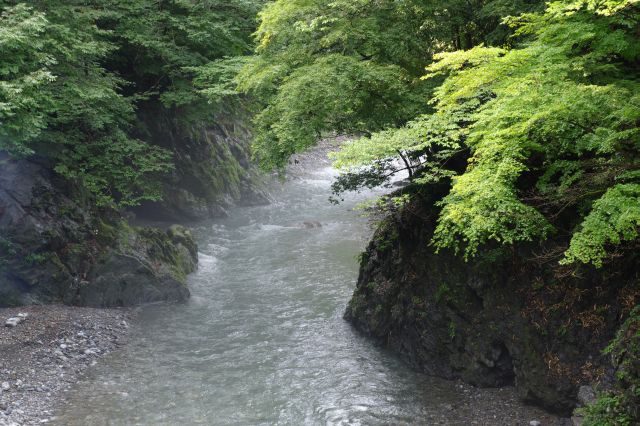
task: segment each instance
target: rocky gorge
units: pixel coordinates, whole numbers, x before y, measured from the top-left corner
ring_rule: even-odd
[[[621,256],[619,262],[603,270],[585,269],[573,273],[548,266],[554,259],[553,240],[544,246],[520,246],[515,251],[493,248],[469,263],[450,252],[434,253],[428,243],[437,213],[437,192],[416,197],[413,202],[385,216],[362,256],[357,288],[344,317],[359,329],[427,375],[459,380],[464,402],[448,404],[428,417],[438,424],[457,424],[475,415],[488,419],[508,405],[504,419],[542,419],[544,424],[568,424],[561,418],[519,406],[517,399],[545,408],[562,416],[570,416],[575,407],[593,402],[596,391],[620,386],[615,374],[626,371],[634,378],[637,359],[632,340],[639,324],[631,314],[638,293],[635,255]],[[33,162],[6,161],[3,169],[5,226],[22,226],[20,234],[14,231],[5,261],[5,301],[20,304],[61,302],[87,306],[127,306],[160,301],[182,301],[190,296],[185,277],[196,268],[199,250],[190,230],[180,225],[155,228],[131,226],[120,216],[93,216],[80,208],[77,199],[66,196],[62,185],[41,165]],[[3,331],[4,374],[11,389],[5,392],[3,418],[7,424],[29,424],[51,420],[66,389],[101,357],[123,344],[130,319],[129,311],[95,310],[54,306],[2,310],[6,315],[29,314],[24,322]],[[299,174],[325,160],[327,147],[312,155],[300,157],[295,166]],[[615,356],[601,352],[618,333],[620,339]],[[76,214],[56,223],[54,205]],[[303,220],[298,232],[325,231]],[[44,256],[28,263],[23,261],[29,248]],[[56,250],[64,237],[75,250]],[[630,318],[625,332],[618,332],[621,317]],[[34,373],[27,366],[34,364],[47,367]],[[16,365],[15,358],[35,359]],[[626,387],[632,393],[635,385],[632,381]],[[37,231],[51,227],[44,235]],[[581,422],[577,413],[574,424]]]
[[[0,423],[121,424],[325,424],[329,425],[498,424],[622,426],[640,425],[640,2],[636,0],[469,1],[435,0],[206,0],[18,1],[3,2],[0,8],[0,320]]]

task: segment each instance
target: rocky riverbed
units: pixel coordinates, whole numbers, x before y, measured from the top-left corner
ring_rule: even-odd
[[[484,426],[574,426],[571,419],[556,416],[537,407],[523,404],[518,398],[514,387],[510,386],[498,388],[480,388],[458,381],[455,385],[460,395],[456,402],[441,404],[433,409],[426,410],[423,421],[419,424],[438,426],[469,426],[473,425]]]
[[[66,394],[84,371],[97,363],[100,358],[124,344],[132,313],[128,310],[111,310],[73,307],[53,305],[0,309],[1,326],[0,331],[0,425],[30,425],[52,423],[54,410],[65,398]],[[18,318],[20,313],[26,318],[13,327],[4,324],[10,318]]]
[[[55,413],[65,402],[67,395],[86,369],[95,365],[103,357],[126,342],[129,326],[133,313],[129,310],[112,310],[59,306],[55,305],[0,309],[2,324],[0,331],[0,425],[31,425],[57,423]],[[568,420],[555,417],[536,408],[523,406],[517,399],[514,389],[510,387],[499,389],[480,389],[459,382],[455,385],[460,395],[456,402],[440,405],[435,409],[425,410],[425,423],[436,425],[485,425],[489,424],[512,425],[571,425]],[[8,327],[4,325],[7,319],[16,317],[24,313],[27,317],[16,326]]]

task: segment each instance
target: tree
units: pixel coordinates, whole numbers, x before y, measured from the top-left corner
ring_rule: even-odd
[[[260,15],[260,25],[256,34],[257,42],[256,56],[250,60],[239,77],[240,89],[263,101],[263,107],[256,118],[256,156],[265,168],[283,167],[290,155],[313,145],[322,136],[336,133],[365,135],[391,127],[401,126],[418,115],[431,111],[427,101],[438,82],[420,80],[424,67],[431,62],[434,54],[442,50],[451,50],[482,42],[502,43],[508,33],[499,19],[506,14],[535,9],[540,5],[540,1],[473,1],[469,2],[408,0],[404,1],[341,0],[329,2],[318,0],[280,1],[268,4]]]
[[[338,164],[347,167],[366,165],[392,155],[392,150],[409,152],[437,162],[436,167],[422,167],[419,172],[424,178],[416,183],[428,184],[437,173],[446,178],[453,174],[451,190],[440,203],[442,209],[433,241],[437,248],[451,247],[473,256],[480,246],[491,241],[503,244],[540,239],[569,226],[572,238],[564,263],[579,261],[600,266],[614,247],[637,239],[640,222],[639,162],[640,136],[640,89],[637,63],[640,58],[638,2],[620,0],[602,3],[586,1],[551,3],[544,14],[527,14],[508,20],[522,41],[514,49],[479,46],[466,51],[438,54],[436,62],[429,66],[427,79],[446,74],[446,80],[435,92],[435,113],[419,118],[401,130],[383,132],[348,145],[338,156]],[[439,159],[464,149],[469,149],[468,165],[462,170],[448,167]]]
[[[260,0],[206,1],[163,0],[107,1],[45,0],[26,4],[12,1],[0,1],[0,124],[0,149],[17,156],[37,155],[49,159],[59,174],[80,184],[95,196],[98,204],[122,207],[138,204],[141,200],[157,200],[162,196],[158,177],[173,167],[171,152],[160,147],[146,129],[149,112],[170,114],[177,123],[207,125],[213,121],[213,108],[205,95],[199,91],[194,80],[203,79],[209,84],[228,84],[232,77],[229,73],[216,77],[208,68],[226,56],[241,55],[248,52]]]
[[[107,66],[123,78],[132,83],[124,88],[126,96],[135,96],[137,105],[143,109],[153,109],[162,108],[174,111],[184,122],[203,122],[212,120],[212,108],[208,103],[209,99],[198,91],[194,81],[214,63],[224,58],[241,56],[251,52],[251,34],[255,29],[257,13],[262,4],[263,0],[234,0],[230,1],[212,0],[199,1],[171,0],[154,1],[148,0],[110,0],[106,2],[94,2],[95,7],[104,11],[98,21],[99,27],[109,31],[108,40],[118,47],[108,58]]]
[[[37,154],[55,161],[55,170],[65,177],[79,181],[97,197],[98,204],[115,203],[122,206],[134,204],[143,199],[158,199],[158,188],[150,178],[154,173],[166,170],[170,167],[169,154],[130,137],[128,133],[134,109],[131,101],[118,94],[124,80],[102,68],[101,62],[114,47],[101,39],[104,33],[95,26],[96,14],[89,9],[43,1],[39,12],[23,4],[5,8],[2,15],[0,42],[3,80],[0,89],[3,122],[0,149],[4,149],[15,155]]]

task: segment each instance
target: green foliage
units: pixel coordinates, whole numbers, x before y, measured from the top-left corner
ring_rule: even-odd
[[[381,252],[384,252],[393,248],[399,237],[397,229],[392,226],[391,227],[389,222],[383,222],[378,230],[374,239],[376,245],[376,249]]]
[[[618,184],[608,189],[606,193],[594,203],[591,211],[583,222],[580,230],[573,236],[570,247],[566,253],[565,264],[578,260],[584,263],[592,263],[600,267],[607,254],[607,246],[619,245],[624,241],[634,241],[638,236],[638,230],[640,226],[640,184]]]
[[[50,159],[58,173],[83,185],[103,205],[127,206],[161,197],[157,177],[173,168],[171,154],[150,141],[149,111],[171,117],[178,126],[207,123],[222,104],[245,103],[238,92],[249,93],[257,102],[254,154],[266,168],[283,167],[291,154],[305,149],[327,134],[360,135],[333,158],[345,172],[333,187],[336,192],[384,184],[399,171],[407,171],[417,193],[420,186],[451,184],[450,192],[439,203],[441,210],[432,244],[438,249],[448,247],[472,257],[486,243],[506,244],[543,239],[556,232],[572,239],[564,261],[603,265],[612,250],[637,240],[640,221],[640,154],[640,79],[637,64],[640,59],[638,2],[630,0],[566,0],[549,3],[543,12],[541,1],[474,0],[470,1],[277,0],[264,5],[262,0],[203,1],[165,0],[106,1],[50,0],[26,3],[0,2],[0,148],[14,155],[37,155]],[[256,56],[244,57],[250,50],[257,13]]]
[[[46,127],[46,97],[41,94],[40,89],[49,84],[55,79],[49,68],[55,59],[46,50],[45,43],[39,41],[39,37],[47,30],[48,23],[43,14],[34,12],[23,3],[15,7],[3,10],[0,19],[0,124],[0,148],[19,154],[27,154],[33,151],[23,144],[35,137]]]
[[[0,248],[2,255],[6,254],[11,255],[15,254],[15,247],[13,243],[11,241],[4,237],[0,236]]]
[[[257,138],[255,149],[256,156],[265,168],[282,167],[290,155],[312,145],[324,135],[332,133],[353,134],[366,134],[402,124],[430,110],[426,101],[437,82],[419,80],[423,67],[430,62],[433,54],[441,49],[452,49],[467,41],[483,41],[500,25],[494,13],[507,13],[497,2],[473,1],[462,12],[459,3],[447,1],[426,2],[417,0],[402,1],[341,0],[329,2],[318,0],[279,1],[269,4],[260,14],[260,25],[256,35],[258,42],[257,55],[249,61],[239,76],[239,88],[264,101],[264,107],[256,118]],[[382,147],[368,156],[379,158],[381,152],[394,155],[393,147]]]
[[[34,266],[35,265],[42,264],[46,261],[48,257],[48,253],[30,253],[24,258],[24,262],[28,265]]]
[[[107,1],[48,0],[23,3],[10,1],[0,3],[0,149],[18,156],[37,155],[51,159],[57,172],[66,178],[76,181],[95,196],[98,205],[129,206],[144,200],[157,200],[162,196],[158,177],[173,168],[172,153],[154,145],[137,110],[171,111],[175,120],[184,125],[194,122],[206,124],[212,119],[214,110],[209,102],[220,102],[224,96],[216,95],[214,84],[223,86],[225,96],[231,94],[229,87],[239,66],[228,65],[216,74],[223,57],[247,54],[261,0],[205,1],[163,0]]]
[[[595,403],[582,411],[585,417],[583,424],[585,426],[631,426],[633,423],[631,418],[624,410],[624,405],[620,396],[609,393],[602,393],[598,398]]]
[[[451,340],[454,340],[456,336],[457,332],[457,328],[455,323],[452,319],[449,323],[448,328],[448,333]]]
[[[495,55],[493,60],[481,56],[482,65],[473,66],[475,61],[464,57],[447,57],[444,64],[432,67],[436,73],[446,69],[451,75],[437,92],[440,109],[455,108],[460,101],[490,89],[495,98],[480,108],[474,116],[466,143],[474,150],[466,172],[455,179],[450,193],[443,201],[443,208],[434,241],[438,247],[455,246],[460,241],[466,245],[466,254],[473,254],[479,245],[490,240],[506,243],[544,237],[551,226],[539,209],[522,201],[523,188],[517,182],[525,172],[548,175],[549,170],[556,171],[569,160],[577,160],[581,170],[592,175],[587,193],[583,180],[568,181],[566,175],[556,173],[557,185],[538,185],[542,197],[571,204],[606,191],[604,197],[593,205],[593,213],[583,222],[583,231],[575,235],[567,259],[601,264],[605,243],[617,243],[634,238],[638,220],[639,198],[632,185],[607,190],[608,185],[637,169],[639,131],[636,123],[640,116],[640,86],[633,75],[626,72],[627,60],[639,58],[638,40],[632,29],[623,27],[612,34],[606,30],[626,20],[624,16],[598,14],[575,2],[569,15],[565,5],[552,4],[545,15],[535,17],[530,15],[519,21],[520,32],[535,34],[535,40],[519,49]],[[541,166],[530,161],[537,156],[543,157]],[[606,229],[594,230],[606,222],[610,224]]]
[[[355,256],[356,260],[359,265],[364,265],[369,259],[369,255],[367,251],[362,251]]]
[[[194,86],[198,89],[199,93],[205,97],[210,104],[220,106],[224,103],[229,104],[234,100],[238,100],[238,95],[236,77],[247,61],[247,57],[240,56],[215,60],[201,67],[187,68],[195,73],[193,81]]]
[[[414,96],[410,77],[400,67],[393,65],[377,65],[369,61],[364,61],[348,56],[333,54],[318,59],[312,64],[300,67],[280,84],[278,93],[267,107],[255,119],[258,130],[254,146],[257,157],[264,167],[272,168],[282,166],[290,156],[311,146],[326,132],[330,130],[340,133],[353,133],[364,132],[370,129],[379,129],[381,125],[399,123],[416,112],[414,104],[406,105],[406,99]]]
[[[412,303],[415,307],[420,308],[424,307],[425,303],[425,302],[421,297],[417,296],[413,295],[415,296],[412,296],[411,301]]]
[[[116,203],[120,205],[134,204],[141,199],[156,199],[159,194],[148,191],[150,172],[168,170],[168,153],[131,138],[128,134],[134,109],[131,101],[121,96],[119,92],[123,84],[121,79],[103,68],[102,63],[114,47],[103,39],[106,33],[95,25],[97,17],[94,11],[73,7],[73,2],[40,2],[38,11],[23,4],[4,8],[0,35],[0,66],[4,80],[0,86],[0,118],[3,124],[0,136],[0,148],[16,155],[28,155],[34,153],[50,157],[57,162],[56,170],[65,177],[76,179],[97,196],[100,204]]]
[[[6,266],[10,258],[16,254],[16,247],[11,241],[4,237],[0,235],[0,272],[2,272]]]
[[[444,283],[442,283],[437,287],[435,295],[436,302],[440,303],[442,301],[447,299],[451,292],[451,289],[448,284]]]
[[[544,14],[527,14],[507,20],[520,40],[515,48],[475,47],[468,50],[436,54],[436,61],[427,67],[427,79],[447,77],[434,93],[435,113],[420,117],[399,130],[386,130],[348,144],[336,157],[336,164],[348,170],[389,160],[396,152],[417,160],[412,163],[418,184],[427,184],[444,179],[452,179],[451,191],[440,203],[441,211],[433,243],[438,248],[448,247],[464,251],[466,256],[475,255],[480,246],[491,241],[503,244],[542,239],[557,229],[557,220],[564,210],[571,208],[579,214],[571,226],[577,228],[564,262],[580,261],[600,266],[609,247],[637,239],[639,220],[638,170],[640,142],[640,87],[638,69],[634,65],[640,57],[638,34],[637,3],[629,1],[602,3],[578,1],[551,3]],[[467,149],[470,154],[465,167],[460,168],[455,156]]]
[[[139,140],[131,139],[120,133],[115,132],[90,144],[81,144],[71,145],[61,152],[59,163],[55,167],[55,171],[69,179],[78,179],[83,183],[84,187],[92,193],[98,206],[106,206],[117,200],[118,207],[134,206],[145,200],[159,200],[162,196],[161,188],[159,182],[155,177],[173,168],[170,154],[164,149],[149,145]]]
[[[196,89],[195,79],[203,80],[211,77],[210,67],[215,67],[221,59],[246,54],[250,49],[250,36],[255,28],[255,17],[263,0],[206,0],[202,1],[168,0],[159,1],[145,0],[110,0],[105,2],[94,2],[94,6],[104,8],[99,24],[111,30],[109,40],[118,47],[118,52],[110,57],[110,65],[126,80],[135,82],[135,86],[129,86],[127,92],[141,100],[159,102],[166,108],[180,108],[182,120],[203,120],[212,115],[205,96]]]

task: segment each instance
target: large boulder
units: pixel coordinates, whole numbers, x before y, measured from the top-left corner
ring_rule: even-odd
[[[13,159],[6,155],[0,155],[0,306],[34,303],[62,302],[81,305],[102,306],[124,306],[157,301],[177,301],[186,299],[190,294],[186,286],[186,275],[195,269],[197,262],[197,248],[189,230],[175,227],[168,231],[130,227],[116,212],[91,206],[91,198],[68,182],[60,180],[47,165],[31,161]]]

